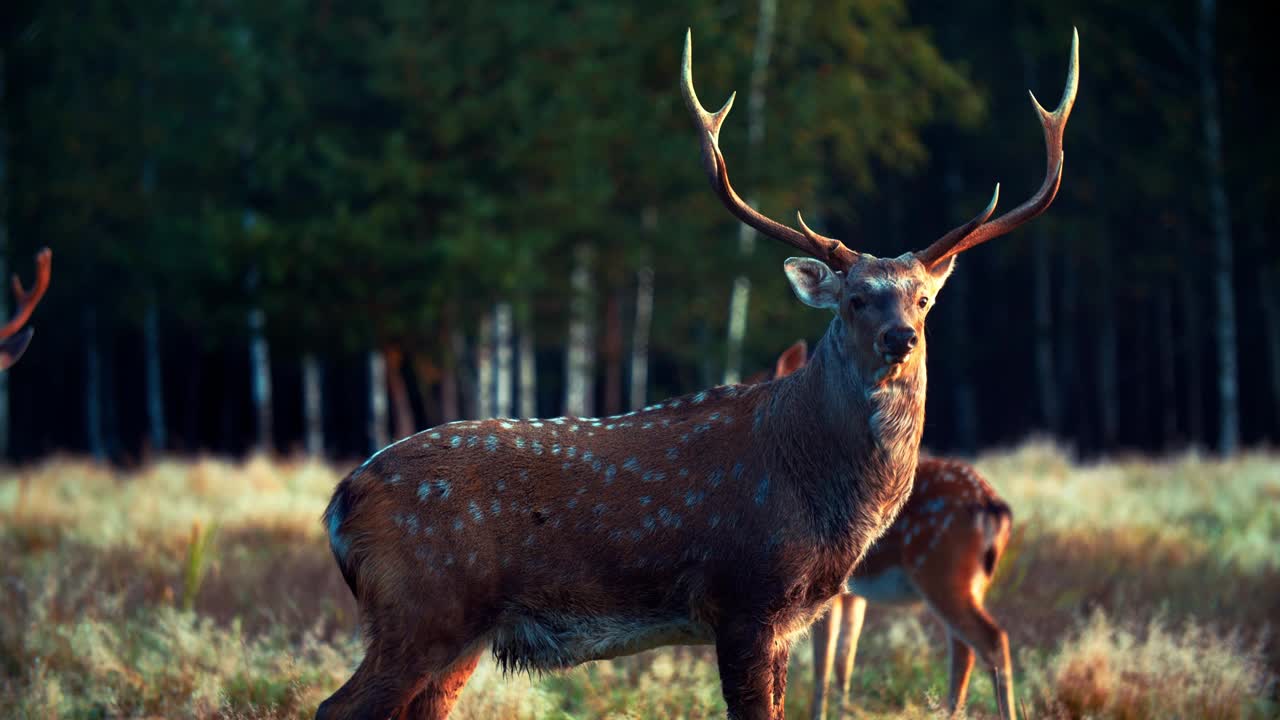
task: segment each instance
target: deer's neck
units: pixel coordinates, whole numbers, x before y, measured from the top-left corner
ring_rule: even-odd
[[[772,384],[772,395],[764,404],[761,432],[771,436],[768,446],[779,448],[775,462],[782,462],[810,504],[818,532],[828,536],[850,536],[872,540],[885,529],[910,494],[923,426],[926,383],[924,346],[919,347],[920,357],[895,379],[878,385],[858,373],[855,364],[842,358],[845,328],[836,318],[818,345],[812,359],[802,370]]]

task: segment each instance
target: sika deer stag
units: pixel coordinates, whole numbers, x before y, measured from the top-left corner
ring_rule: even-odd
[[[812,720],[822,720],[827,706],[826,689],[834,665],[836,676],[832,706],[839,708],[847,691],[867,603],[908,604],[924,601],[949,630],[951,657],[949,708],[954,716],[964,705],[976,651],[990,668],[1001,718],[1016,718],[1013,699],[1012,668],[1006,632],[986,613],[982,600],[1011,533],[1012,511],[976,469],[961,461],[920,456],[912,492],[894,522],[854,569],[844,593],[831,603],[831,611],[813,624],[814,686],[811,710]],[[783,377],[805,365],[806,346],[801,340],[782,354],[775,365],[774,378]]]
[[[12,281],[12,286],[17,305],[14,315],[4,326],[0,327],[0,371],[6,370],[18,361],[26,349],[34,333],[33,328],[23,327],[47,290],[51,274],[51,251],[45,248],[36,255],[36,279],[33,288],[28,292],[15,272]]]
[[[1062,166],[1062,132],[1075,92],[1075,49],[1064,100],[1055,114],[1039,110],[1048,149],[1048,173],[1033,199],[989,224],[995,200],[978,217],[919,252],[885,260],[854,252],[837,241],[771,221],[745,205],[732,189],[716,137],[729,106],[712,115],[702,109],[693,91],[689,41],[685,39],[683,95],[698,124],[711,185],[732,213],[759,231],[817,257],[789,259],[783,267],[802,302],[835,313],[826,335],[803,371],[764,385],[719,387],[612,418],[498,419],[448,424],[401,440],[376,454],[339,483],[325,514],[331,548],[360,608],[368,651],[351,679],[319,707],[318,718],[445,718],[487,646],[507,670],[551,671],[671,644],[715,644],[729,717],[747,720],[781,719],[790,644],[841,590],[850,571],[907,500],[915,470],[925,397],[925,315],[952,268],[955,254],[1016,228],[1048,208],[1058,188]]]

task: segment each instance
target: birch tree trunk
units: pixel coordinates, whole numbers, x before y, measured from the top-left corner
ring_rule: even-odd
[[[423,421],[421,427],[427,428],[436,426],[442,423],[440,411],[442,403],[436,403],[436,397],[437,387],[442,385],[443,371],[428,355],[416,354],[412,357],[412,370],[417,381],[423,400]]]
[[[1168,451],[1173,449],[1177,441],[1177,426],[1176,377],[1172,298],[1167,286],[1159,290],[1157,312],[1157,320],[1160,387],[1160,404],[1162,436],[1161,440],[1163,449]]]
[[[163,377],[159,333],[158,305],[153,297],[148,302],[144,319],[144,340],[147,408],[151,451],[162,452],[167,448],[167,436],[163,394]]]
[[[1198,446],[1205,440],[1204,413],[1204,393],[1203,389],[1204,367],[1202,356],[1203,320],[1201,313],[1201,295],[1193,282],[1197,274],[1193,269],[1182,273],[1179,285],[1181,310],[1185,323],[1183,334],[1182,350],[1186,360],[1185,394],[1187,406],[1187,431],[1191,446]]]
[[[1149,312],[1144,298],[1125,301],[1125,307],[1137,321],[1134,328],[1126,332],[1126,337],[1134,338],[1132,347],[1125,351],[1124,365],[1126,377],[1125,385],[1133,390],[1133,407],[1129,417],[1136,419],[1127,429],[1130,443],[1139,447],[1156,442],[1154,424],[1150,420],[1153,405],[1151,401],[1151,388],[1155,373],[1151,367],[1152,327],[1154,320]]]
[[[119,397],[114,380],[117,376],[115,372],[116,355],[113,334],[108,332],[99,340],[102,344],[101,360],[102,416],[102,430],[104,445],[108,459],[121,457],[122,447],[120,428]]]
[[[8,151],[8,141],[6,89],[5,83],[6,65],[4,51],[0,48],[0,283],[8,276],[6,261],[8,250],[8,215],[9,203],[7,173]],[[0,461],[7,459],[9,452],[10,408],[8,388],[8,375],[0,372]],[[8,293],[0,286],[0,323],[9,319]]]
[[[1103,448],[1107,450],[1114,450],[1118,435],[1119,412],[1118,385],[1118,342],[1115,319],[1115,304],[1113,296],[1111,272],[1108,268],[1104,267],[1100,270],[1099,307],[1100,322],[1098,344],[1098,377],[1099,405],[1101,420],[1101,436]]]
[[[85,403],[87,442],[90,453],[98,462],[105,462],[108,456],[103,428],[101,356],[97,325],[96,310],[90,305],[84,312],[84,335],[83,340],[86,354],[85,359],[86,376],[85,381]]]
[[[1261,267],[1258,272],[1258,287],[1261,298],[1262,312],[1272,399],[1273,423],[1272,427],[1280,430],[1280,302],[1277,298],[1278,289],[1274,281],[1275,273]],[[1270,440],[1275,441],[1277,437],[1273,436]]]
[[[264,334],[265,316],[262,308],[254,307],[248,312],[248,325],[250,337],[250,353],[252,394],[255,410],[257,435],[254,450],[258,452],[271,452],[274,447],[273,428],[272,388],[270,372],[269,346]]]
[[[754,48],[748,100],[748,145],[746,157],[746,167],[754,167],[764,138],[767,71],[771,54],[776,15],[776,0],[759,0],[759,25]],[[730,300],[727,352],[723,381],[726,385],[740,382],[741,376],[742,349],[745,339],[750,293],[750,281],[746,274],[735,276]],[[744,259],[753,255],[756,232],[740,222],[739,227],[739,250]],[[748,196],[747,201],[752,206],[756,205],[755,197]]]
[[[456,385],[458,404],[457,410],[459,419],[474,419],[478,417],[476,390],[468,360],[469,349],[466,337],[456,325],[450,332],[450,345],[452,349],[454,374]]]
[[[584,243],[575,247],[573,268],[570,281],[572,295],[566,356],[566,379],[563,415],[569,416],[586,417],[594,414],[593,392],[595,355],[594,330],[591,311],[593,306],[592,267],[593,249]]]
[[[1035,226],[1032,242],[1034,283],[1033,292],[1033,305],[1036,382],[1040,419],[1043,427],[1056,436],[1060,429],[1060,409],[1056,374],[1054,366],[1052,312],[1052,279],[1048,227],[1042,222]],[[1037,80],[1038,70],[1035,56],[1028,45],[1020,43],[1024,76],[1024,81],[1028,87],[1039,87]],[[1024,24],[1020,12],[1018,24]]]
[[[323,416],[323,383],[320,363],[315,353],[307,352],[302,358],[304,429],[305,427],[305,446],[307,454],[317,458],[323,456],[325,446]]]
[[[519,416],[523,418],[537,417],[536,361],[533,328],[532,308],[525,302],[519,314],[518,340],[519,408]]]
[[[479,324],[476,351],[476,378],[477,418],[483,419],[494,417],[494,371],[493,358],[494,314],[492,310],[482,314]]]
[[[513,312],[510,302],[499,302],[494,310],[495,360],[496,390],[493,416],[507,418],[514,416],[513,399],[514,380],[513,367]]]
[[[949,360],[948,367],[953,368],[954,414],[953,419],[956,447],[965,454],[971,455],[977,451],[978,404],[973,381],[973,344],[966,341],[970,326],[969,295],[969,286],[974,280],[970,273],[962,271],[953,274],[947,283],[947,301],[953,309],[954,321],[947,326],[947,332],[952,333],[956,355]],[[957,171],[954,157],[947,155],[942,162],[945,168],[943,188],[946,194],[945,206],[951,208],[953,212],[960,212],[959,200],[963,185],[962,175]]]
[[[257,432],[254,450],[258,452],[270,452],[274,450],[272,390],[270,367],[269,347],[265,334],[265,313],[260,307],[252,306],[248,312],[247,321],[249,336],[252,395],[257,425]],[[259,282],[259,270],[255,267],[250,269],[246,281],[247,294],[251,297],[256,293]],[[242,217],[242,228],[247,235],[257,221],[252,210],[244,210]]]
[[[649,340],[652,322],[654,291],[654,273],[652,267],[642,267],[637,273],[637,285],[634,323],[631,350],[630,401],[630,409],[636,409],[647,406]]]
[[[384,354],[377,350],[370,350],[367,355],[368,371],[369,412],[367,434],[371,453],[376,453],[389,444],[387,432],[388,422],[388,405],[386,363]]]
[[[144,361],[146,384],[146,402],[151,450],[155,452],[164,452],[167,446],[167,431],[164,407],[164,386],[160,336],[158,302],[153,292],[149,298],[144,317]],[[156,225],[150,221],[153,214],[156,177],[155,159],[149,147],[146,146],[141,169],[140,185],[145,216],[145,231],[152,241]],[[152,114],[152,88],[149,80],[143,79],[139,93],[141,115],[145,118]]]
[[[459,403],[459,384],[458,379],[459,367],[465,354],[465,349],[461,347],[461,336],[456,330],[455,312],[450,308],[446,308],[444,321],[441,325],[438,341],[439,346],[444,349],[444,358],[441,366],[440,391],[441,424],[462,419]]]
[[[413,434],[415,430],[415,425],[412,405],[404,378],[404,352],[399,347],[389,346],[383,352],[395,439],[403,438]]]
[[[1036,226],[1033,242],[1034,264],[1034,311],[1036,335],[1036,362],[1038,394],[1042,421],[1049,432],[1056,436],[1061,430],[1061,417],[1058,392],[1057,374],[1054,367],[1052,314],[1051,303],[1051,275],[1048,230],[1043,222]]]
[[[186,377],[183,406],[185,410],[183,421],[184,431],[184,450],[193,454],[204,447],[200,421],[202,417],[200,397],[202,384],[203,360],[199,347],[192,343],[188,345],[189,359],[185,364]]]
[[[623,352],[622,307],[621,288],[616,288],[609,291],[605,312],[605,327],[603,349],[605,372],[605,381],[603,405],[603,413],[610,416],[622,413],[622,356]]]
[[[974,352],[970,343],[958,343],[959,356],[953,359],[957,371],[954,386],[955,397],[954,420],[957,445],[964,454],[971,455],[977,452],[979,439],[978,435],[979,415],[978,399],[972,374],[975,363],[973,358]],[[954,273],[947,283],[948,299],[953,303],[956,321],[955,330],[963,334],[963,327],[971,316],[969,310],[970,286],[974,280],[964,273]]]
[[[1079,272],[1075,259],[1068,254],[1062,258],[1062,280],[1060,286],[1058,333],[1058,346],[1064,362],[1059,366],[1058,386],[1059,397],[1067,400],[1061,407],[1061,428],[1064,435],[1072,435],[1078,428],[1079,419],[1086,416],[1082,413],[1077,392],[1082,387],[1077,350],[1079,290]]]
[[[1198,33],[1200,98],[1202,106],[1210,210],[1214,239],[1214,270],[1217,313],[1215,325],[1217,332],[1219,414],[1219,449],[1223,455],[1232,455],[1238,450],[1239,441],[1238,370],[1232,260],[1233,252],[1228,199],[1224,169],[1222,139],[1217,83],[1214,65],[1215,56],[1214,41],[1216,10],[1216,0],[1200,0]]]

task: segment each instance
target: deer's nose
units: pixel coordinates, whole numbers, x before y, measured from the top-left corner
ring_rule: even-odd
[[[918,335],[913,328],[902,326],[885,331],[882,340],[885,351],[892,355],[905,356],[918,345]]]

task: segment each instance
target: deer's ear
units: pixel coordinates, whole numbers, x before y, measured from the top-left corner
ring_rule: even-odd
[[[928,270],[937,283],[939,288],[945,283],[955,268],[957,255],[953,255]]]
[[[805,304],[815,308],[834,310],[838,308],[841,283],[840,279],[824,262],[811,258],[800,258],[795,257],[785,260],[784,269],[796,295]]]
[[[807,344],[804,340],[800,340],[784,351],[775,364],[775,379],[788,376],[803,367],[807,359]]]

